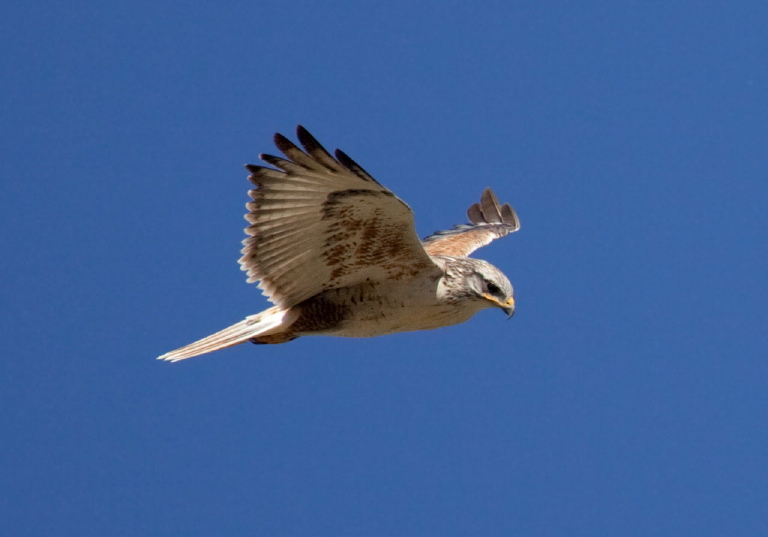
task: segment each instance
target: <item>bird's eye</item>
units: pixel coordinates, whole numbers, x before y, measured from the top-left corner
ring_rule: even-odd
[[[487,282],[487,289],[490,294],[495,295],[500,294],[501,290],[495,283],[491,282]]]

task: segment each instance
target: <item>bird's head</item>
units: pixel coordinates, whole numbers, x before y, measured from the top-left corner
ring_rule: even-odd
[[[506,276],[498,269],[492,265],[484,261],[478,260],[473,260],[473,270],[469,274],[466,281],[472,296],[478,300],[483,301],[485,307],[499,307],[507,314],[508,318],[514,314],[515,308],[514,291],[512,285]]]

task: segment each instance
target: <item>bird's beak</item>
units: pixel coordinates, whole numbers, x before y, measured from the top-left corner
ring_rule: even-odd
[[[507,314],[508,319],[509,319],[514,315],[515,311],[515,303],[514,298],[510,297],[504,304],[502,307],[503,311]]]
[[[505,302],[501,302],[495,297],[489,294],[483,294],[484,297],[499,307],[507,314],[508,318],[510,318],[514,315],[515,309],[515,302],[513,297],[508,298]]]

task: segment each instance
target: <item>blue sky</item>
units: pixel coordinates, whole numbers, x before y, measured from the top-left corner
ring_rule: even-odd
[[[2,346],[0,406],[3,526],[13,535],[756,535],[768,532],[768,390],[767,284],[768,116],[768,10],[762,2],[242,2],[139,3],[15,2],[0,8],[2,179]],[[488,185],[520,212],[522,231],[476,253],[503,269],[516,287],[517,315],[510,321],[488,310],[460,327],[367,340],[304,338],[278,347],[245,345],[178,364],[158,363],[154,357],[261,310],[268,304],[237,267],[248,183],[242,165],[272,149],[274,131],[292,136],[296,123],[303,123],[329,148],[340,147],[413,207],[421,235],[463,222],[466,209]]]

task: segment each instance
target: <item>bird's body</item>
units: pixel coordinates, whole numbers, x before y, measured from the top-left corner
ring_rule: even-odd
[[[310,335],[373,337],[407,331],[428,330],[465,322],[481,309],[498,306],[510,315],[515,311],[512,286],[501,271],[484,261],[466,257],[472,250],[520,228],[518,218],[509,205],[501,206],[488,188],[480,201],[467,211],[471,222],[418,241],[410,208],[375,180],[345,154],[337,151],[335,160],[302,126],[297,131],[305,152],[279,134],[275,136],[275,144],[290,160],[263,154],[261,158],[279,169],[247,165],[256,188],[250,192],[248,238],[244,242],[242,267],[276,305],[208,337],[159,357],[175,361],[248,341],[275,344]]]
[[[297,305],[300,315],[293,326],[296,336],[315,335],[325,335],[347,337],[374,337],[409,331],[429,330],[465,322],[486,305],[479,301],[458,301],[450,299],[446,287],[450,279],[442,275],[434,278],[417,278],[403,282],[365,283],[326,291]],[[435,260],[438,265],[449,265],[452,259],[443,257]]]

